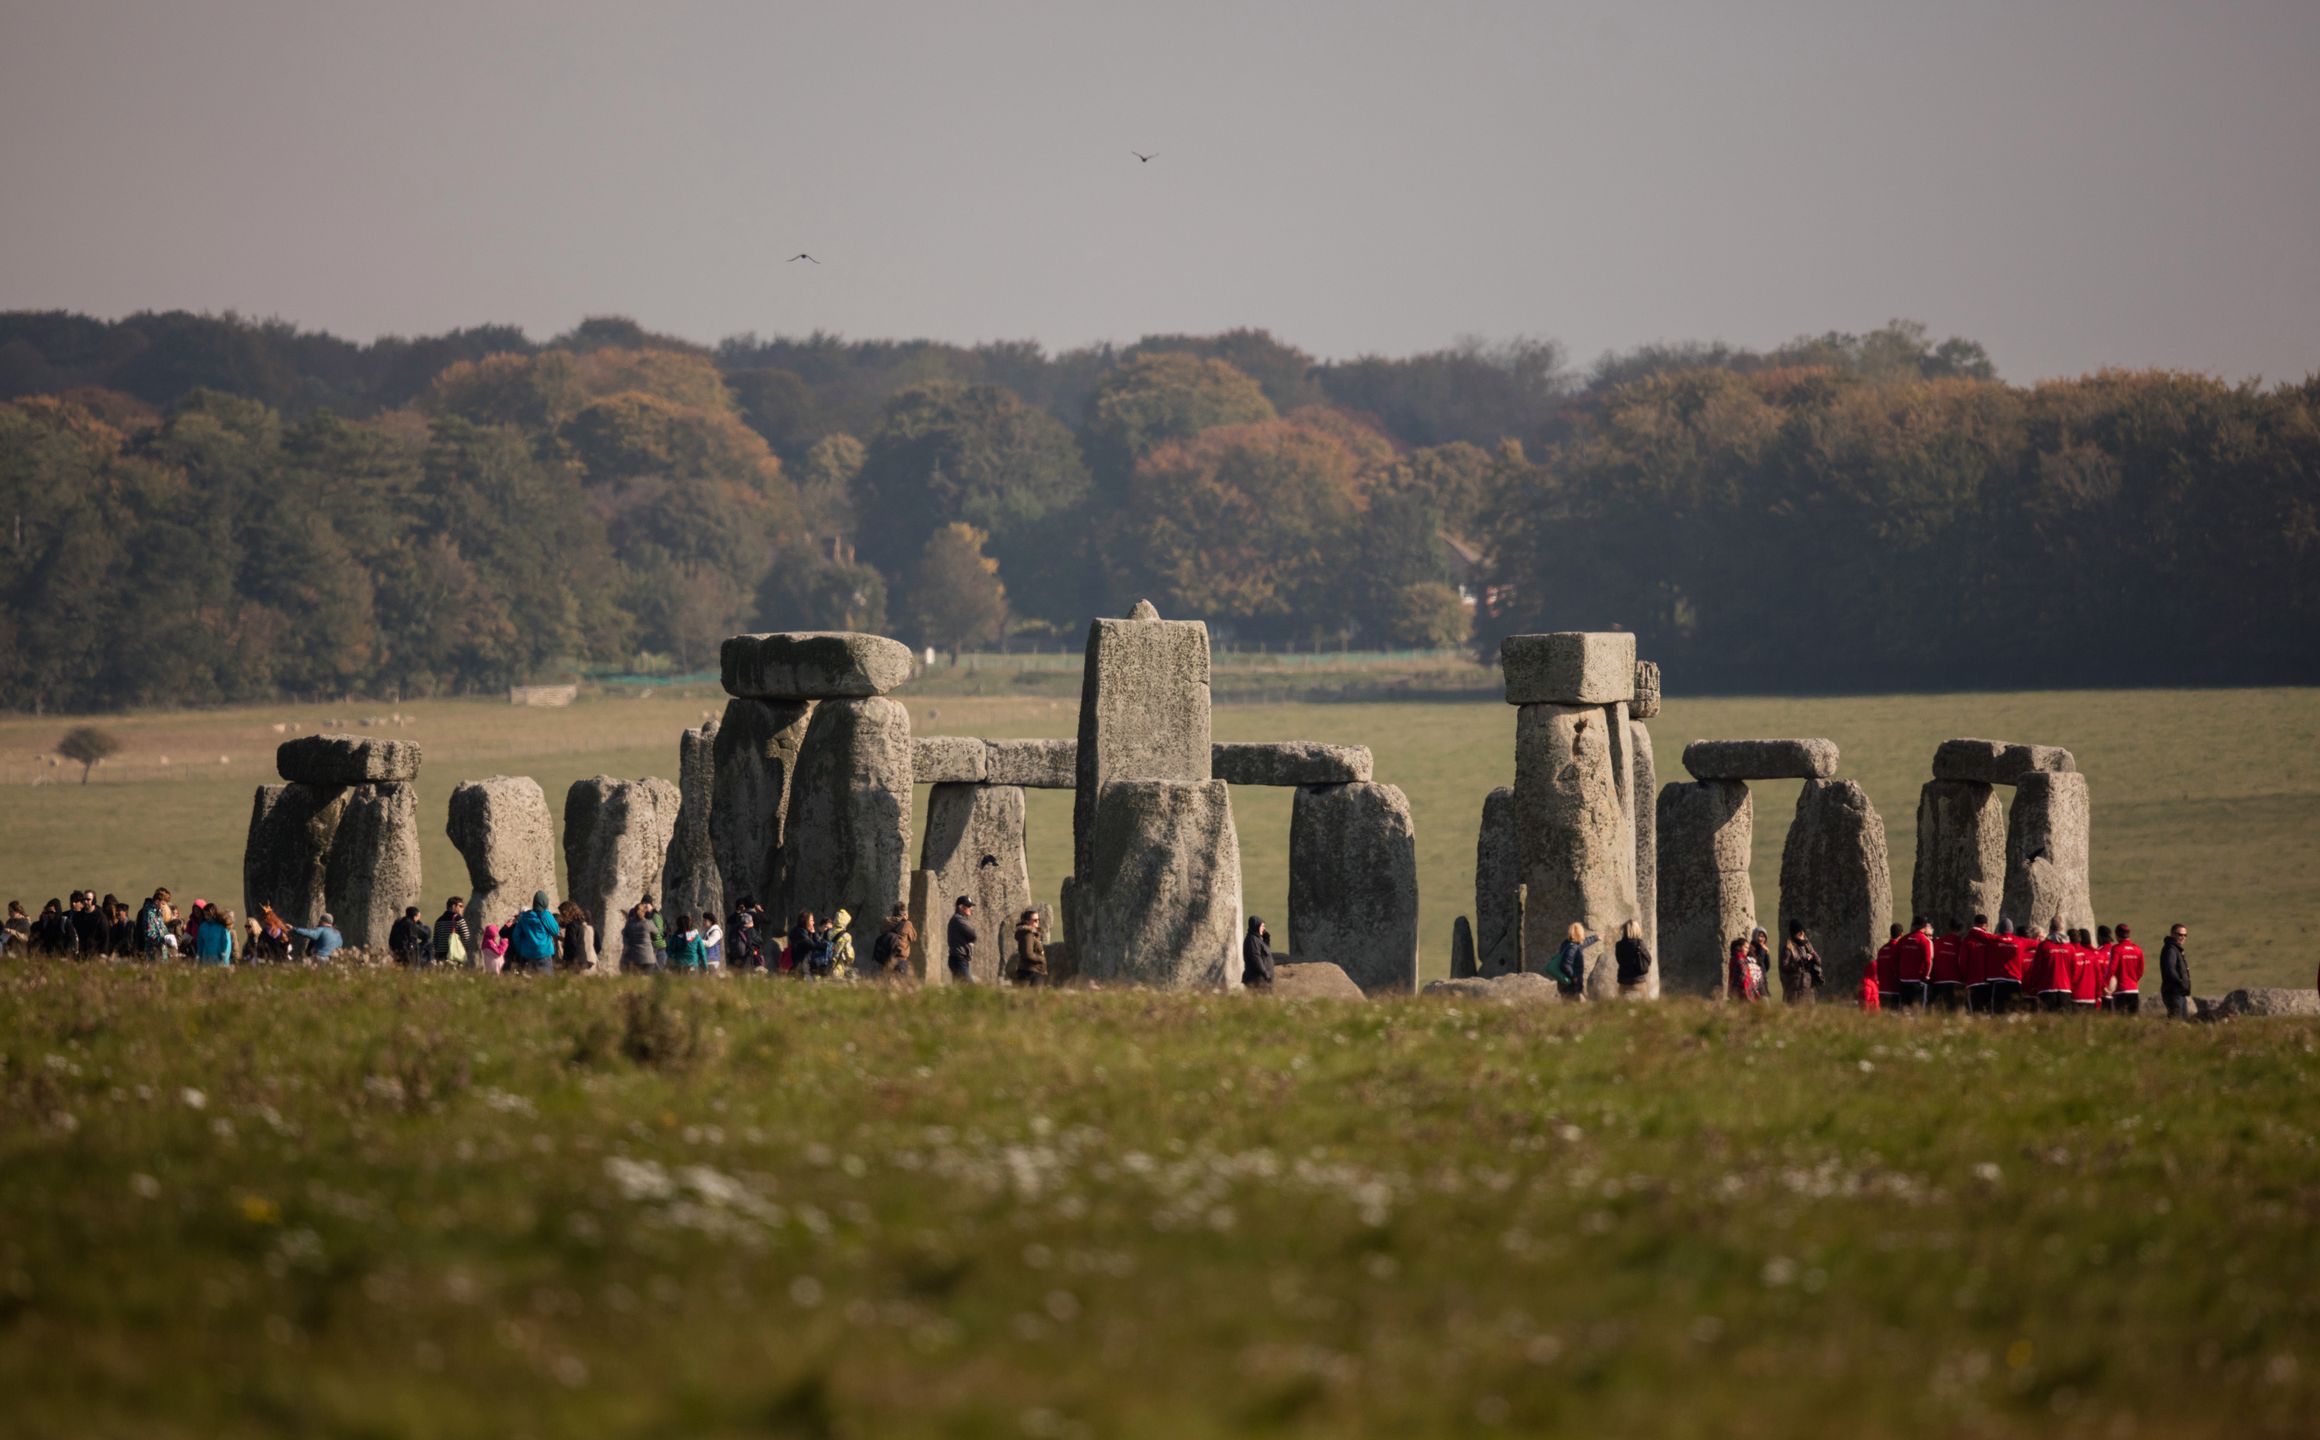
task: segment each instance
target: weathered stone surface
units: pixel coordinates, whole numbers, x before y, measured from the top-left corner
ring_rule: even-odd
[[[1509,704],[1597,705],[1628,701],[1633,697],[1636,667],[1635,636],[1627,632],[1561,632],[1510,636],[1502,639],[1500,655],[1506,699]]]
[[[947,969],[939,946],[943,942],[935,924],[948,918],[938,899],[939,891],[938,878],[933,871],[913,870],[909,878],[908,913],[919,938],[910,958],[910,970],[921,983],[935,985],[948,983]]]
[[[1026,847],[1025,796],[1020,788],[954,783],[936,784],[928,796],[919,873],[933,873],[938,921],[945,925],[957,896],[968,895],[976,902],[974,921],[979,937],[970,962],[970,976],[976,984],[994,984],[1007,976],[1013,951],[1013,932],[1019,916],[1031,903]]]
[[[344,813],[347,791],[341,787],[292,783],[257,786],[244,854],[244,917],[256,915],[262,905],[272,904],[279,914],[296,925],[311,926],[326,907],[326,883],[329,854]]]
[[[393,925],[405,907],[421,903],[419,805],[415,787],[404,782],[351,787],[331,846],[326,878],[327,904],[347,944],[359,948],[385,948]]]
[[[1091,623],[1086,649],[1076,755],[1076,792],[1074,802],[1074,872],[1085,877],[1090,860],[1094,813],[1100,788],[1112,780],[1205,781],[1211,777],[1210,658],[1208,631],[1201,622],[1099,619]]]
[[[1165,988],[1238,989],[1242,919],[1240,858],[1227,785],[1223,781],[1114,780],[1102,787],[1090,831],[1089,857],[1075,906],[1087,934],[1071,936],[1082,978],[1100,982],[1126,982]]]
[[[849,632],[792,632],[728,637],[720,648],[723,685],[729,695],[765,700],[794,701],[868,698],[882,695],[911,678],[912,652],[898,641],[882,636]]]
[[[774,702],[736,697],[728,702],[715,734],[712,763],[712,796],[709,811],[710,839],[725,896],[735,900],[748,897],[775,908],[782,893],[782,846],[798,763],[814,708],[812,702]]]
[[[1212,746],[1211,775],[1235,785],[1285,787],[1365,782],[1372,778],[1373,760],[1367,747],[1296,741],[1263,743],[1219,742]]]
[[[1065,739],[1032,739],[1024,740],[986,740],[986,783],[1026,788],[1069,789],[1077,784],[1077,741]]]
[[[801,753],[784,842],[782,913],[811,909],[820,915],[845,907],[857,918],[881,916],[906,895],[912,803],[911,736],[909,714],[901,703],[882,697],[823,702],[816,707]]]
[[[2019,776],[2008,813],[2002,915],[2019,929],[2032,923],[2044,929],[2057,914],[2068,928],[2091,928],[2096,924],[2089,883],[2091,805],[2086,777],[2074,772],[2031,772]]]
[[[369,783],[410,781],[417,777],[422,751],[417,741],[365,737],[343,734],[319,734],[286,741],[277,747],[277,771],[285,781],[320,786],[345,786]]]
[[[1683,753],[1683,766],[1697,780],[1827,779],[1835,774],[1840,753],[1834,741],[1823,738],[1801,739],[1759,739],[1697,740],[1687,745]]]
[[[1461,915],[1454,919],[1451,943],[1449,973],[1452,979],[1480,978],[1473,932],[1469,917]]]
[[[1636,912],[1634,819],[1626,799],[1627,781],[1621,761],[1627,741],[1623,706],[1523,705],[1517,719],[1515,811],[1526,897],[1523,926],[1535,945],[1551,948],[1574,922],[1609,940]],[[1600,969],[1608,987],[1610,969],[1591,953],[1590,982]]]
[[[1278,964],[1270,992],[1273,998],[1299,1000],[1363,1000],[1365,991],[1338,965],[1325,961],[1298,961]]]
[[[1891,922],[1891,877],[1884,825],[1862,788],[1853,781],[1813,780],[1804,785],[1782,855],[1780,925],[1766,927],[1784,935],[1787,924],[1802,921],[1823,959],[1830,994],[1842,997],[1856,995]]]
[[[1984,739],[1963,738],[1944,741],[1936,750],[1932,766],[1934,779],[2014,786],[2024,775],[2036,773],[2074,773],[2078,768],[2071,752],[2061,747],[2020,744]]]
[[[953,736],[915,736],[911,744],[915,784],[970,784],[985,782],[988,772],[988,745],[980,738]]]
[[[1340,966],[1365,993],[1408,995],[1416,990],[1419,943],[1419,904],[1413,821],[1405,795],[1395,786],[1371,783],[1302,786],[1293,799],[1289,854],[1288,935],[1293,953]]]
[[[1541,973],[1512,973],[1495,977],[1439,980],[1428,983],[1420,993],[1426,996],[1448,999],[1467,999],[1500,1003],[1552,1004],[1561,1000],[1559,986]]]
[[[646,895],[659,900],[663,866],[680,804],[679,787],[662,778],[626,780],[600,775],[573,783],[567,792],[562,841],[567,875],[566,895],[585,910],[594,929],[597,952],[595,969],[606,972],[617,969],[620,956],[622,916]]]
[[[2220,1019],[2280,1016],[2309,1017],[2320,1016],[2320,990],[2300,988],[2254,987],[2233,990],[2211,1006],[2204,1018]]]
[[[1639,923],[1646,945],[1655,953],[1654,969],[1644,993],[1650,997],[1658,996],[1660,983],[1656,960],[1658,945],[1658,879],[1657,804],[1659,791],[1652,740],[1647,726],[1639,719],[1631,718],[1629,725],[1632,772],[1632,808],[1636,845],[1636,893]]]
[[[1752,793],[1742,781],[1672,782],[1659,792],[1655,809],[1658,846],[1657,955],[1664,992],[1711,997],[1723,994],[1728,941],[1748,935],[1757,923],[1749,868],[1753,819]]]
[[[1992,785],[1973,781],[1935,780],[1922,786],[1917,812],[1911,910],[1932,920],[1938,933],[1952,920],[1962,926],[1970,925],[1976,913],[1996,917],[2001,913],[2006,851],[2006,822]]]
[[[504,925],[529,906],[536,891],[557,892],[553,819],[542,788],[530,777],[497,776],[459,783],[450,797],[446,834],[464,859],[468,872],[467,914],[471,931],[478,937],[486,925]]]
[[[1520,968],[1519,944],[1522,874],[1520,847],[1515,828],[1514,790],[1501,786],[1485,796],[1478,833],[1476,857],[1476,973],[1485,978],[1513,972]]]
[[[1649,720],[1658,716],[1661,706],[1661,675],[1659,666],[1654,662],[1638,660],[1635,667],[1634,694],[1630,702],[1630,715],[1633,720]]]
[[[726,914],[725,897],[712,839],[716,722],[711,721],[698,728],[684,730],[680,736],[679,803],[663,868],[661,906],[674,919],[685,916],[702,923]]]

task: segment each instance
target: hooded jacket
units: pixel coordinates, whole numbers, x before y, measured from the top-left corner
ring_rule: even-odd
[[[1022,923],[1015,928],[1015,974],[1020,977],[1035,976],[1044,977],[1047,973],[1046,946],[1035,925]]]
[[[1246,986],[1270,987],[1275,979],[1275,968],[1269,942],[1262,932],[1264,923],[1260,917],[1250,916],[1242,947],[1243,970],[1242,983]]]

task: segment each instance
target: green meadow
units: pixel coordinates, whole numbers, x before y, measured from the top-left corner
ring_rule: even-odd
[[[1680,753],[1689,738],[1826,734],[1843,747],[1842,773],[1863,782],[1887,823],[1899,915],[1907,910],[1916,798],[1939,740],[1964,734],[2068,745],[2090,777],[2094,808],[2093,890],[2103,919],[2133,922],[2148,936],[2177,919],[2195,927],[2195,972],[2202,993],[2240,984],[2311,984],[2320,900],[2320,690],[2045,692],[1785,699],[1672,697],[1653,726],[1661,783],[1681,778]],[[126,745],[82,787],[74,769],[39,763],[69,721],[19,716],[0,719],[0,891],[31,906],[80,886],[132,896],[166,883],[179,895],[240,901],[240,857],[253,787],[271,777],[272,748],[285,735],[402,712],[408,723],[384,732],[423,742],[424,866],[428,906],[467,888],[464,868],[441,831],[445,801],[459,779],[500,773],[533,775],[560,814],[565,786],[592,773],[675,775],[678,731],[722,706],[712,687],[589,696],[568,710],[529,710],[481,700],[353,703],[139,714],[102,720]],[[1213,721],[1218,739],[1314,739],[1370,745],[1380,777],[1407,792],[1417,821],[1426,973],[1444,974],[1453,917],[1471,912],[1475,830],[1484,793],[1513,779],[1513,710],[1491,699],[1219,703]],[[994,681],[992,695],[903,693],[919,732],[1064,737],[1076,732],[1073,700]],[[1288,792],[1236,791],[1249,907],[1285,933]],[[1069,862],[1069,793],[1034,791],[1029,802],[1034,892],[1052,903]],[[1754,877],[1760,918],[1774,918],[1780,848],[1798,787],[1793,782],[1757,785]],[[1069,683],[1064,673],[1024,681]]]

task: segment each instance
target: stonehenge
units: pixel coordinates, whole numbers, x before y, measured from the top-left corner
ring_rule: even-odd
[[[1992,784],[1961,779],[1934,779],[1922,785],[1917,812],[1917,844],[1912,878],[1911,911],[1932,919],[1938,931],[1953,921],[1966,926],[1976,914],[1997,917],[2001,911],[2006,850],[2006,820]]]
[[[728,695],[774,701],[867,699],[882,696],[909,678],[914,669],[910,649],[887,637],[847,632],[796,632],[733,636],[723,642],[720,653],[721,679]]]
[[[1074,873],[1084,878],[1091,862],[1095,812],[1103,785],[1113,779],[1160,779],[1195,783],[1211,779],[1210,654],[1207,627],[1199,622],[1160,620],[1147,600],[1130,618],[1092,620],[1086,646],[1075,758]]]
[[[968,969],[975,984],[994,984],[1006,976],[1017,918],[1032,902],[1026,852],[1025,795],[1020,787],[943,782],[934,785],[928,797],[922,852],[916,873],[931,876],[937,924],[945,924],[957,896],[973,898],[978,937]],[[885,906],[872,917],[873,923],[884,920]],[[931,942],[940,945],[940,936],[929,932]],[[938,957],[930,969],[944,970]],[[858,927],[857,950],[864,944]]]
[[[1892,911],[1889,863],[1883,822],[1860,786],[1851,780],[1815,779],[1804,784],[1781,858],[1779,928],[1802,922],[1822,957],[1829,987],[1838,997],[1854,995],[1886,939]]]
[[[824,700],[817,705],[802,745],[787,818],[776,912],[849,910],[856,923],[857,947],[896,902],[906,899],[913,782],[910,720],[905,706],[889,697]]]
[[[1633,771],[1631,804],[1636,845],[1636,899],[1642,937],[1655,958],[1648,994],[1658,994],[1658,860],[1656,764],[1649,729],[1641,718],[1633,718],[1632,709],[1629,729]],[[1656,686],[1656,667],[1652,668]]]
[[[986,783],[1026,788],[1068,789],[1077,785],[1077,741],[1060,739],[1048,740],[986,740]]]
[[[2040,773],[2072,773],[2078,769],[2072,752],[2060,747],[2019,744],[1979,739],[1951,739],[1938,746],[1933,762],[1934,779],[1996,785],[2015,785],[2026,775]]]
[[[1485,797],[1478,834],[1476,858],[1475,934],[1477,974],[1486,978],[1520,970],[1520,946],[1522,867],[1515,826],[1513,789],[1500,786]]]
[[[1657,952],[1663,991],[1714,998],[1725,991],[1727,947],[1731,938],[1748,935],[1757,922],[1749,865],[1753,835],[1753,799],[1746,783],[1729,779],[1671,783],[1661,790],[1656,801],[1656,829],[1659,842]]]
[[[681,799],[676,786],[663,778],[622,780],[602,775],[572,783],[566,797],[562,840],[566,866],[566,894],[586,911],[594,927],[598,949],[593,968],[602,973],[618,968],[621,915],[643,897],[659,895],[662,872]]]
[[[698,922],[718,921],[726,912],[725,895],[711,835],[714,781],[714,750],[718,723],[713,719],[681,733],[679,748],[679,803],[663,867],[662,891],[658,903],[672,918],[689,917]]]
[[[2016,782],[2014,801],[2007,819],[2001,915],[2019,930],[2034,925],[2044,929],[2058,916],[2065,927],[2091,929],[2095,923],[2089,884],[2090,799],[2085,777],[2074,771],[2043,771],[2023,774]]]
[[[1239,850],[1226,783],[1218,780],[1116,779],[1103,784],[1086,837],[1088,855],[1073,903],[1079,915],[1066,919],[1080,977],[1090,980],[1133,983],[1166,989],[1239,989],[1243,915]]]
[[[1501,644],[1500,653],[1506,702],[1519,706],[1534,704],[1595,705],[1632,700],[1637,670],[1634,635],[1623,632],[1561,632],[1507,637]]]
[[[527,777],[496,776],[458,784],[450,798],[446,834],[466,862],[469,887],[467,913],[472,934],[479,936],[484,926],[506,924],[541,891],[556,894],[554,827],[546,798],[538,783]]]
[[[712,785],[708,820],[710,841],[724,894],[733,901],[748,897],[777,909],[782,895],[783,849],[792,788],[815,702],[808,700],[766,700],[738,697],[730,698],[718,723],[712,750]]]
[[[1329,745],[1309,742],[1253,743],[1218,742],[1211,747],[1211,773],[1230,784],[1265,787],[1296,787],[1366,782],[1372,779],[1373,760],[1367,747]]]
[[[244,854],[244,915],[253,917],[267,903],[292,924],[312,925],[328,910],[350,947],[383,948],[394,920],[421,896],[415,781],[422,753],[417,742],[332,734],[287,740],[276,749],[276,768],[284,783],[257,787]]]
[[[914,736],[911,745],[912,766],[915,782],[921,784],[981,784],[988,778],[988,748],[983,741],[971,737],[951,736]]]
[[[1833,740],[1809,739],[1696,740],[1686,746],[1681,759],[1686,770],[1697,780],[1768,780],[1790,778],[1820,781],[1835,775],[1839,753]]]
[[[1288,932],[1299,960],[1333,962],[1366,994],[1408,994],[1416,991],[1419,959],[1419,905],[1414,827],[1404,793],[1391,785],[1357,782],[1308,785],[1297,789],[1293,803],[1289,850]]]
[[[1918,819],[1918,853],[1913,882],[1913,908],[1941,925],[1952,918],[1965,922],[1978,913],[2043,930],[2058,916],[2068,928],[2092,928],[2094,922],[2088,878],[2090,797],[2073,752],[2061,747],[1962,737],[1940,743],[1932,760],[1933,779],[1922,788]],[[1998,787],[2013,788],[2012,806],[2000,805]]]

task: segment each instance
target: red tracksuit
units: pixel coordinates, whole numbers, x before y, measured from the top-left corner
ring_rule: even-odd
[[[1992,954],[1997,937],[1985,928],[1977,926],[1968,932],[1961,948],[1961,966],[1964,982],[1970,986],[1986,984],[1991,977],[1993,969]]]
[[[1961,936],[1946,934],[1934,939],[1931,972],[1931,980],[1937,984],[1964,984],[1964,944]]]
[[[1877,986],[1882,991],[1890,993],[1896,989],[1899,978],[1897,971],[1896,948],[1899,941],[1887,941],[1877,952],[1872,972]]]
[[[1893,946],[1896,977],[1900,982],[1924,982],[1930,979],[1934,962],[1936,946],[1932,937],[1921,931],[1912,931],[1900,938]]]
[[[2033,944],[2024,936],[1993,936],[1988,973],[1989,980],[2009,979],[2019,982],[2023,980]]]
[[[2074,1003],[2089,1007],[2098,1004],[2103,994],[2108,968],[2104,951],[2090,946],[2073,946],[2075,966],[2071,988]]]
[[[2030,993],[2041,994],[2069,991],[2074,970],[2073,947],[2067,942],[2049,938],[2038,944],[2025,976],[2024,989]]]
[[[1881,1010],[1881,1000],[1877,972],[1873,969],[1864,974],[1860,998],[1860,1006],[1864,1011],[1875,1012]]]
[[[2116,942],[2113,948],[2112,973],[2117,980],[2118,994],[2138,993],[2145,968],[2145,953],[2129,939]]]

